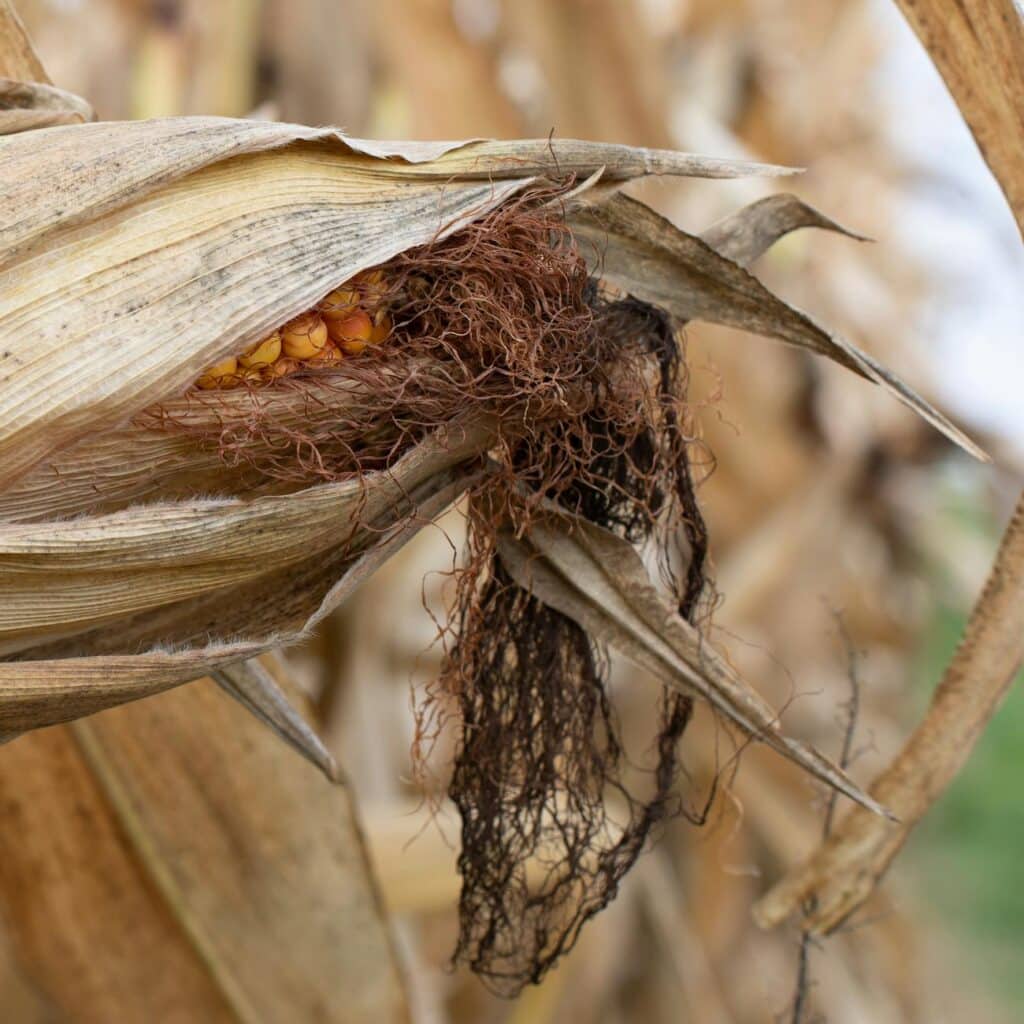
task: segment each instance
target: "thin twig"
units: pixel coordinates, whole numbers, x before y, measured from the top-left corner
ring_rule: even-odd
[[[842,747],[838,763],[843,770],[849,768],[853,755],[853,743],[858,721],[861,702],[861,685],[859,673],[859,656],[841,610],[835,609],[832,613],[845,651],[850,697],[843,707],[845,715]],[[801,932],[799,948],[796,987],[790,1020],[792,1024],[804,1024],[809,992],[812,984],[809,970],[811,945],[816,941],[813,932],[805,928]],[[823,825],[823,839],[827,840],[832,833],[838,796],[838,791],[830,790]],[[804,908],[805,917],[812,915],[816,909],[817,898],[811,895]]]
[[[844,708],[845,720],[843,739],[839,761],[840,768],[846,769],[850,766],[853,754],[853,743],[859,717],[861,698],[861,686],[859,674],[859,654],[855,647],[844,617],[841,610],[835,609],[832,613],[837,625],[837,629],[845,650],[850,696]],[[823,827],[823,838],[827,840],[833,828],[838,795],[837,791],[830,790]]]

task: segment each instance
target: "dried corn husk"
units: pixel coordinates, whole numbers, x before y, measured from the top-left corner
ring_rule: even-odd
[[[481,217],[532,182],[574,175],[582,181],[569,203],[571,227],[602,254],[597,267],[609,279],[665,306],[680,320],[703,318],[743,326],[819,352],[887,386],[955,440],[976,450],[946,419],[852,346],[830,336],[767,290],[741,266],[784,231],[809,224],[833,226],[793,201],[752,208],[708,236],[725,251],[679,230],[637,202],[614,194],[621,183],[650,174],[722,177],[784,170],[671,152],[571,141],[383,143],[349,138],[333,130],[214,118],[57,126],[0,139],[0,485],[0,578],[6,597],[0,623],[0,730],[5,736],[71,719],[211,673],[230,681],[231,666],[303,636],[416,526],[438,514],[467,486],[461,463],[490,446],[486,423],[458,424],[409,453],[391,470],[353,483],[323,484],[290,494],[260,494],[240,472],[227,473],[180,438],[168,438],[130,420],[156,403],[172,403],[207,365],[245,350],[360,271]],[[731,696],[720,705],[743,729],[774,737],[769,714],[751,693],[742,699],[761,714],[757,721],[736,711],[739,681],[730,677]],[[277,696],[251,674],[228,689],[273,722]],[[774,739],[775,746],[857,798],[866,798],[815,755]],[[720,692],[724,681],[692,646],[680,655],[708,693]],[[327,763],[295,720],[277,719],[274,727],[322,767]],[[203,488],[219,497],[196,500]]]

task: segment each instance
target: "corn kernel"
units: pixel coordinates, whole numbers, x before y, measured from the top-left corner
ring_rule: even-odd
[[[257,368],[270,365],[281,355],[282,342],[280,333],[276,331],[274,333],[251,348],[239,358],[240,365],[245,368]]]
[[[298,359],[310,359],[324,349],[328,339],[327,327],[322,318],[316,312],[307,312],[292,320],[282,328],[283,350],[286,356]]]
[[[357,290],[343,286],[331,292],[319,303],[317,308],[321,316],[328,321],[348,318],[357,309],[360,299],[360,294]]]
[[[298,360],[288,357],[282,357],[274,362],[269,369],[269,375],[273,378],[278,378],[289,375],[300,369],[300,364]]]
[[[206,390],[232,386],[238,367],[237,359],[233,356],[227,358],[208,368],[196,382],[199,387]]]
[[[332,321],[329,326],[329,330],[332,340],[336,342],[344,353],[348,355],[357,355],[365,349],[371,342],[374,325],[368,314],[362,311],[358,311],[344,320]]]
[[[358,285],[365,305],[372,306],[377,305],[383,298],[385,291],[383,270],[378,269],[363,271],[353,279],[353,284]]]
[[[385,310],[378,310],[373,317],[373,326],[370,339],[371,344],[380,344],[386,340],[390,335],[393,328],[392,318]]]
[[[340,362],[343,358],[342,353],[334,342],[329,340],[325,346],[318,355],[309,360],[310,364],[320,366]]]

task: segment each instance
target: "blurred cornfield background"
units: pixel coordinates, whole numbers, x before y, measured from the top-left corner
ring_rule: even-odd
[[[359,136],[418,139],[549,134],[737,156],[808,168],[786,187],[877,244],[806,232],[788,237],[758,269],[782,296],[813,312],[949,406],[1005,468],[978,468],[885,395],[796,350],[754,344],[736,332],[702,326],[687,329],[692,381],[715,468],[701,489],[721,598],[714,631],[745,675],[763,685],[793,731],[835,754],[853,674],[860,694],[853,771],[868,780],[886,763],[925,704],[982,581],[1022,463],[1024,419],[956,388],[1000,367],[994,361],[965,368],[974,340],[966,330],[958,356],[943,320],[966,322],[964,290],[982,274],[1000,280],[1013,256],[1013,230],[942,86],[915,90],[913,71],[928,63],[894,10],[880,0],[20,0],[18,6],[54,83],[89,98],[103,120],[201,112],[336,125]],[[822,829],[825,801],[796,771],[766,750],[749,749],[704,829],[672,823],[560,968],[512,1004],[495,999],[470,974],[447,969],[455,935],[457,822],[442,807],[435,822],[421,788],[410,780],[411,689],[437,669],[433,624],[423,605],[438,609],[451,544],[441,531],[429,529],[359,591],[306,649],[285,654],[351,784],[417,1022],[700,1022],[737,1024],[791,1019],[800,935],[756,929],[749,908],[773,880],[814,848]],[[933,814],[861,923],[810,949],[808,1001],[830,1024],[1016,1020],[1024,1009],[1024,746],[1024,696],[1013,692],[965,773]],[[777,181],[748,180],[643,184],[643,198],[686,228],[700,230],[739,205],[780,189]],[[710,724],[687,735],[688,804],[699,806],[715,771],[731,754]],[[1024,366],[1020,291],[982,323],[997,338],[977,343],[976,359],[999,348]],[[0,1018],[15,1023],[49,1019],[11,960],[0,979]],[[649,682],[620,666],[614,680],[625,736],[649,736],[649,701],[630,702]],[[930,208],[947,228],[948,244],[917,229]],[[442,524],[457,544],[462,522],[452,514]],[[437,750],[437,793],[444,792],[444,749]],[[922,136],[916,118],[940,126]]]

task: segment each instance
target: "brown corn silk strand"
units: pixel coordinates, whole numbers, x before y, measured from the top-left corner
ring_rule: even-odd
[[[536,982],[575,942],[583,923],[608,904],[658,822],[681,808],[673,796],[679,772],[678,744],[693,712],[690,698],[663,691],[651,794],[641,799],[625,781],[627,761],[606,686],[604,654],[577,624],[516,586],[493,556],[494,509],[479,501],[470,511],[470,563],[482,569],[461,575],[457,642],[444,667],[439,687],[456,698],[462,731],[449,793],[462,815],[460,936],[456,954],[502,995],[515,995],[526,982]],[[666,578],[676,589],[681,613],[693,621],[705,594],[706,531],[695,500],[686,437],[680,428],[681,364],[678,344],[668,320],[656,310],[630,299],[605,304],[591,295],[596,338],[628,339],[657,360],[657,392],[652,396],[643,377],[613,372],[610,380],[596,380],[594,403],[579,420],[560,421],[549,428],[547,458],[569,468],[549,478],[565,485],[547,495],[566,508],[637,543],[656,540]],[[681,524],[687,543],[685,572],[676,579],[670,548]],[[546,457],[526,443],[526,452],[513,451],[512,466]],[[627,396],[647,413],[639,420],[617,405]],[[528,527],[529,509],[511,509],[505,516]],[[618,389],[612,402],[603,401],[610,387]]]
[[[198,392],[146,414],[146,423],[184,432],[219,451],[225,463],[295,487],[385,469],[426,435],[476,412],[494,419],[496,442],[478,458],[492,470],[469,494],[469,550],[455,574],[453,615],[440,632],[447,650],[442,670],[419,710],[415,758],[422,773],[431,743],[449,721],[461,730],[448,791],[462,817],[460,933],[455,955],[506,996],[539,979],[574,943],[584,922],[608,904],[658,822],[682,807],[673,796],[678,775],[678,743],[693,713],[690,698],[663,692],[649,796],[639,797],[626,782],[628,763],[606,686],[606,655],[578,625],[515,585],[495,556],[499,529],[526,531],[539,504],[551,502],[640,544],[654,545],[665,581],[677,594],[680,613],[694,622],[707,599],[707,533],[694,495],[702,448],[690,435],[682,343],[666,313],[633,298],[607,294],[591,276],[558,207],[566,186],[530,190],[450,237],[402,254],[383,266],[382,300],[394,321],[387,343],[326,367],[307,366],[270,387]],[[527,879],[527,864],[544,866],[543,880]]]

